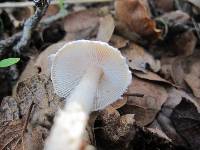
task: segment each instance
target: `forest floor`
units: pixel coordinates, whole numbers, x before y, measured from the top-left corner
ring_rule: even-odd
[[[63,108],[64,100],[56,95],[51,81],[48,60],[48,56],[55,53],[67,42],[80,39],[95,40],[106,42],[119,49],[124,57],[126,57],[129,67],[132,72],[133,80],[129,87],[127,92],[123,94],[123,98],[101,111],[92,113],[87,126],[82,148],[84,150],[94,149],[105,150],[158,150],[200,150],[200,4],[199,0],[97,0],[89,0],[72,1],[68,3],[69,0],[54,2],[50,5],[45,0],[40,0],[35,3],[28,1],[17,2],[12,0],[9,3],[5,0],[0,3],[0,60],[7,58],[16,57],[21,59],[17,64],[4,68],[0,68],[0,150],[41,150],[52,126],[54,116],[59,107]]]

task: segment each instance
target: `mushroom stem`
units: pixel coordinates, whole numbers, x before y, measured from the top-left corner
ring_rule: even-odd
[[[76,101],[77,102],[81,105],[85,112],[89,113],[91,110],[93,105],[94,99],[100,78],[100,77],[102,73],[102,69],[98,67],[94,66],[92,66],[87,70],[85,74],[81,80],[79,84],[72,93],[72,94],[68,100],[66,101],[68,102],[65,106],[66,109],[69,108],[70,104],[72,101]]]
[[[80,149],[82,138],[88,118],[88,115],[91,110],[99,81],[102,71],[100,68],[96,67],[90,67],[86,72],[79,84],[74,90],[68,100],[63,110],[59,112],[58,111],[58,116],[55,117],[55,122],[50,135],[47,140],[45,147],[45,150],[76,150]]]

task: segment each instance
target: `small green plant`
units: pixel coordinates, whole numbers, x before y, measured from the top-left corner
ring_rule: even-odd
[[[64,0],[59,0],[59,3],[60,11],[65,11],[64,2]]]
[[[3,68],[8,67],[17,63],[18,61],[19,63],[20,58],[6,58],[8,59],[4,59],[0,61],[0,68]]]

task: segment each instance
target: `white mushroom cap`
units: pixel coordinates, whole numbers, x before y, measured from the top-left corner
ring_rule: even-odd
[[[52,63],[51,73],[51,77],[55,91],[60,97],[68,97],[69,95],[78,84],[90,66],[96,66],[101,68],[103,72],[102,76],[100,78],[93,104],[91,111],[102,109],[108,105],[119,99],[130,83],[132,78],[132,76],[125,59],[121,54],[119,50],[110,46],[106,43],[98,41],[79,40],[77,41],[69,42],[62,47],[56,54]]]

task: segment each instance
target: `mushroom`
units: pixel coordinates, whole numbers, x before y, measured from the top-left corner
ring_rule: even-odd
[[[55,122],[52,128],[50,135],[47,139],[45,146],[45,150],[76,150],[80,148],[81,142],[81,138],[88,120],[89,112],[99,110],[104,108],[115,101],[120,98],[123,93],[127,88],[131,81],[132,77],[131,73],[126,63],[126,59],[122,56],[119,50],[110,46],[106,43],[98,41],[78,40],[66,44],[55,54],[51,57],[52,61],[51,72],[51,77],[53,84],[54,89],[57,95],[66,98],[66,103],[63,110],[59,111],[55,118]]]

